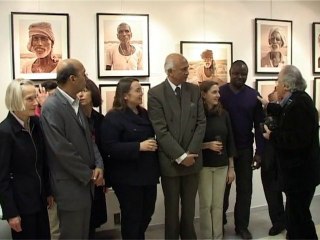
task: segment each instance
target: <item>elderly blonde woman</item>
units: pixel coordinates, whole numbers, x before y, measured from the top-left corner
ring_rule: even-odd
[[[268,42],[270,49],[270,50],[261,60],[261,67],[281,67],[285,65],[286,63],[285,55],[283,53],[283,46],[284,48],[286,43],[286,39],[285,35],[280,28],[276,27],[270,29],[268,37]]]
[[[50,239],[50,233],[47,206],[51,207],[52,201],[52,197],[48,197],[50,194],[50,188],[48,182],[48,173],[47,169],[43,135],[38,118],[34,116],[37,104],[36,97],[36,89],[31,81],[23,80],[14,80],[9,85],[6,91],[5,102],[9,112],[5,120],[0,123],[0,202],[3,213],[3,219],[7,220],[10,227],[13,239]]]
[[[46,22],[41,22],[37,23],[34,23],[29,26],[29,41],[27,47],[28,50],[36,55],[36,57],[27,62],[22,66],[21,73],[47,73],[56,72],[56,68],[59,60],[53,53],[53,47],[55,39],[50,23]]]

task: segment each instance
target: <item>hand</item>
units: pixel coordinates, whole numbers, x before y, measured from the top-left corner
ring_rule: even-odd
[[[269,102],[261,97],[259,96],[257,96],[257,98],[262,104],[264,108],[268,105]]]
[[[42,84],[39,84],[39,88],[38,86],[36,94],[37,98],[36,98],[38,103],[42,106],[46,100],[48,98],[49,94],[45,89],[45,88],[40,85]]]
[[[188,153],[187,157],[179,164],[181,164],[187,167],[194,165],[197,157],[198,157],[198,154],[190,154]]]
[[[227,184],[231,184],[234,180],[235,178],[235,174],[234,167],[228,167],[228,170],[226,180]]]
[[[263,137],[268,140],[270,139],[270,135],[272,131],[270,131],[270,130],[266,124],[264,124],[265,133],[264,131],[263,136]]]
[[[251,164],[253,170],[259,169],[261,165],[261,157],[259,155],[255,154],[253,158],[252,166]]]
[[[17,232],[21,232],[22,231],[21,224],[21,220],[20,216],[16,216],[18,217],[10,218],[8,221],[9,225],[13,230]]]
[[[99,168],[95,168],[93,171],[92,179],[95,185],[98,186],[102,186],[104,185],[103,170],[104,169]]]
[[[153,152],[157,150],[158,146],[156,140],[152,139],[148,139],[142,142],[140,142],[140,151],[153,151]]]
[[[205,149],[209,149],[216,152],[221,153],[223,149],[223,144],[219,141],[213,141],[204,143],[205,145]]]
[[[55,204],[53,196],[48,196],[47,199],[47,209],[51,209],[54,205]]]

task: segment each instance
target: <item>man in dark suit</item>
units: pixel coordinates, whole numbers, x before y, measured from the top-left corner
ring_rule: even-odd
[[[49,97],[42,108],[41,121],[46,141],[53,194],[57,203],[58,213],[60,224],[61,239],[87,239],[89,235],[89,226],[93,188],[94,184],[101,185],[103,178],[103,164],[102,159],[95,145],[93,144],[87,120],[81,109],[76,94],[85,88],[86,84],[86,75],[84,66],[78,60],[72,59],[67,59],[59,63],[57,70],[57,81],[58,87],[54,95]]]
[[[164,195],[165,207],[165,239],[179,239],[179,234],[182,239],[196,239],[196,235],[193,222],[195,211],[195,200],[198,184],[198,175],[202,165],[201,146],[205,130],[206,122],[199,87],[186,82],[189,73],[188,71],[189,65],[186,59],[180,54],[173,53],[167,56],[164,67],[168,78],[165,81],[151,89],[148,94],[148,106],[149,116],[154,128],[159,146],[159,157],[161,173],[161,181]],[[181,218],[179,224],[179,203],[181,199]]]
[[[286,204],[285,213],[286,217],[287,239],[318,239],[310,211],[310,206],[316,187],[319,183],[320,166],[319,151],[319,122],[318,113],[310,96],[304,91],[307,86],[305,81],[300,72],[295,66],[287,65],[279,72],[277,90],[278,96],[281,100],[280,104],[271,103],[267,104],[267,108],[268,114],[279,117],[279,126],[271,132],[266,124],[264,125],[266,132],[262,135],[272,143],[276,151],[279,168],[279,172],[282,189],[286,195]],[[265,106],[266,102],[259,98]]]

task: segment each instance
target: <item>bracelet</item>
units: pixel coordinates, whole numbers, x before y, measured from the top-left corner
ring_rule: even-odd
[[[227,168],[234,168],[234,166],[230,166]]]

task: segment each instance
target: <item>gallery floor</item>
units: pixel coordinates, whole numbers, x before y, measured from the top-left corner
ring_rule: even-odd
[[[261,208],[253,209],[251,212],[250,222],[249,229],[252,234],[254,239],[285,239],[285,230],[283,233],[273,237],[269,237],[268,234],[269,229],[271,226],[267,208],[262,206]],[[318,236],[320,236],[320,195],[314,197],[313,202],[312,200],[311,210],[315,224],[318,225],[317,228]],[[156,226],[149,226],[149,227],[146,233],[146,239],[164,239],[164,225],[158,225]],[[235,234],[234,229],[233,215],[231,212],[228,216],[228,223],[225,227],[225,239],[241,239]],[[121,238],[120,228],[116,230],[112,230],[99,232],[98,231],[96,235],[97,239],[117,239]],[[199,226],[198,219],[196,219],[195,224],[197,232],[199,232]]]

